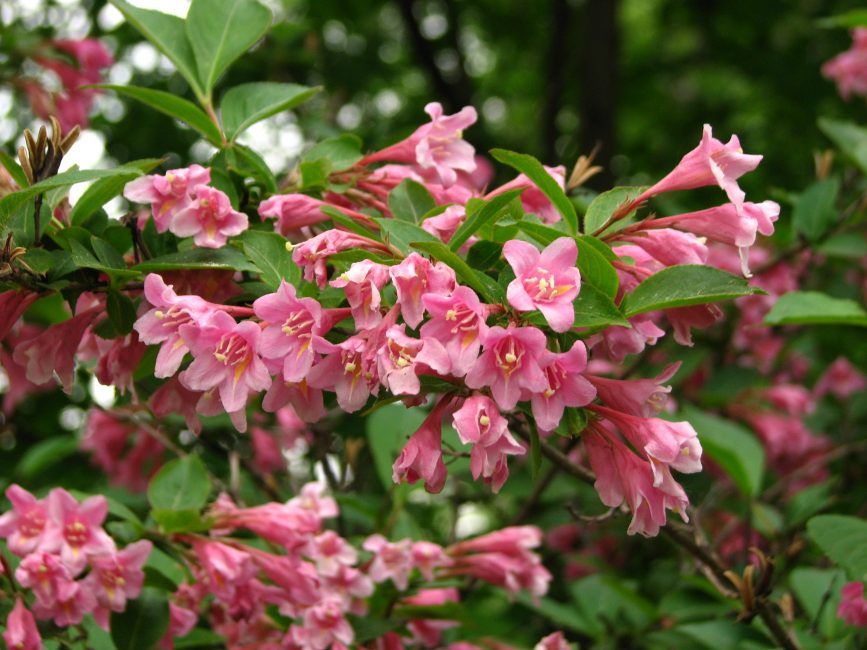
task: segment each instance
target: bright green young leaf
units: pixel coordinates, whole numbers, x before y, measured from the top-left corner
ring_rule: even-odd
[[[125,175],[113,176],[97,180],[84,192],[72,208],[69,216],[70,222],[74,225],[81,225],[84,219],[103,207],[107,202],[120,194],[127,183],[141,174],[130,172]],[[161,159],[145,159],[128,163],[126,167],[134,167],[147,174],[164,161]]]
[[[837,298],[818,292],[802,292],[787,293],[779,298],[764,319],[765,325],[849,325],[867,327],[867,312],[853,300]]]
[[[507,191],[495,196],[474,212],[459,226],[449,241],[449,248],[456,252],[472,236],[478,233],[483,227],[497,219],[512,200],[519,196],[525,190],[521,188]]]
[[[229,270],[259,272],[258,267],[251,263],[242,252],[235,248],[226,246],[218,249],[196,248],[159,257],[138,264],[133,269],[144,273],[178,269],[194,269]]]
[[[151,515],[155,521],[159,524],[162,531],[166,533],[187,533],[208,530],[213,524],[208,518],[202,517],[198,509],[167,510],[163,509],[155,509],[151,511]]]
[[[867,129],[852,122],[828,118],[819,118],[818,126],[829,139],[858,166],[861,171],[867,173]]]
[[[329,170],[333,172],[343,171],[356,163],[363,155],[361,151],[362,141],[356,135],[345,133],[338,136],[321,141],[309,149],[303,156],[304,161],[327,160],[329,163]]]
[[[246,255],[260,270],[260,276],[263,282],[273,290],[279,288],[282,279],[290,284],[297,285],[301,277],[300,268],[292,261],[291,254],[286,248],[286,239],[278,233],[258,230],[248,230],[239,237]]]
[[[416,224],[421,223],[422,217],[436,206],[435,201],[428,190],[421,184],[411,179],[405,179],[388,194],[388,206],[394,218]]]
[[[302,189],[321,188],[326,186],[330,170],[330,165],[327,159],[321,159],[317,160],[302,160],[298,167],[301,177]]]
[[[194,54],[185,31],[184,20],[175,16],[136,7],[123,0],[110,0],[113,5],[118,8],[127,20],[159,50],[168,57],[200,98],[204,97],[203,89],[198,77]]]
[[[705,454],[722,468],[729,476],[744,496],[753,497],[758,495],[762,487],[765,462],[765,453],[762,444],[744,427],[731,421],[712,415],[691,407],[686,407],[682,414],[695,428]]]
[[[645,280],[630,294],[625,297],[621,306],[625,314],[629,317],[646,312],[721,301],[761,292],[749,285],[744,279],[712,267],[699,265],[679,265],[666,268],[656,273]]]
[[[847,570],[852,578],[858,580],[867,580],[867,520],[851,516],[831,514],[815,516],[807,522],[807,531],[810,538],[836,563]]]
[[[833,226],[837,218],[835,204],[840,187],[839,177],[831,177],[813,184],[801,193],[794,207],[792,218],[795,229],[802,234],[810,241],[815,241],[822,237],[829,228]]]
[[[210,98],[211,92],[219,78],[231,64],[258,41],[268,31],[272,18],[271,11],[256,0],[193,0],[185,22],[186,33],[196,60],[199,80],[206,96]]]
[[[255,123],[299,105],[314,96],[320,89],[289,83],[263,82],[252,82],[230,88],[224,95],[220,105],[221,119],[227,139],[231,142],[241,133]]]
[[[382,218],[374,220],[380,227],[385,241],[396,248],[401,252],[408,255],[412,250],[410,244],[414,242],[422,242],[441,243],[439,239],[419,227],[409,222],[397,219],[391,219]]]
[[[204,506],[211,491],[211,486],[206,467],[200,457],[195,455],[188,455],[169,462],[161,468],[151,480],[147,490],[148,501],[154,510],[199,510]]]
[[[567,225],[571,234],[577,234],[578,228],[578,218],[574,207],[559,184],[548,173],[540,162],[531,156],[502,149],[493,149],[490,153],[497,160],[512,167],[527,176],[548,198],[560,213]]]
[[[583,220],[583,232],[590,234],[600,233],[606,228],[615,211],[623,205],[640,195],[647,187],[640,187],[624,186],[614,188],[598,195],[589,205]]]
[[[150,587],[144,587],[137,598],[128,600],[124,612],[111,612],[111,639],[118,650],[152,650],[156,647],[168,628],[169,624],[169,606],[166,592]]]
[[[819,21],[819,25],[823,27],[838,28],[845,28],[849,29],[857,27],[863,27],[867,26],[867,9],[854,9],[843,13],[825,18]]]
[[[454,270],[460,283],[468,285],[481,296],[483,301],[490,303],[502,302],[505,298],[505,294],[496,281],[485,274],[473,269],[459,256],[439,240],[434,241],[424,241],[413,243],[413,248],[429,254],[436,259],[444,262]]]
[[[94,87],[111,90],[121,95],[129,97],[145,104],[190,126],[201,134],[214,145],[219,146],[223,140],[219,129],[203,110],[192,103],[174,94],[157,90],[139,87],[108,84],[101,84]]]

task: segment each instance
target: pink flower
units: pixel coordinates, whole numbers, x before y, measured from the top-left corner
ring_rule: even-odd
[[[382,315],[380,309],[381,301],[380,290],[388,280],[389,274],[389,267],[367,260],[363,260],[352,264],[348,270],[330,282],[331,287],[343,288],[352,311],[357,330],[374,329],[382,321]]]
[[[654,321],[652,315],[642,314],[629,319],[632,328],[617,326],[608,327],[592,341],[591,347],[597,352],[603,352],[613,362],[622,363],[627,355],[640,353],[644,350],[646,345],[654,345],[658,338],[665,335],[665,330],[661,329]]]
[[[288,382],[279,378],[272,382],[262,402],[263,409],[268,412],[276,412],[289,405],[304,422],[317,422],[327,414],[324,404],[324,399],[322,390],[309,386],[305,379],[298,382]]]
[[[275,195],[260,204],[258,210],[259,215],[263,218],[276,218],[274,230],[285,236],[303,227],[320,223],[330,218],[319,208],[324,205],[328,205],[324,201],[302,194],[291,194],[287,195]]]
[[[666,521],[666,508],[678,513],[687,522],[686,510],[688,499],[683,489],[672,477],[666,465],[651,468],[651,464],[635,455],[618,439],[603,427],[593,426],[587,428],[582,436],[591,466],[596,476],[595,487],[603,503],[613,509],[625,501],[634,515],[627,531],[631,535],[637,532],[646,537],[655,536]]]
[[[321,483],[312,482],[304,485],[301,490],[299,495],[291,499],[287,505],[312,512],[318,517],[323,518],[335,518],[338,514],[338,507],[336,502],[331,496],[324,496],[327,487]]]
[[[246,215],[233,209],[228,196],[221,191],[204,185],[200,185],[195,188],[192,201],[185,207],[177,211],[170,224],[170,231],[181,237],[194,237],[194,242],[198,247],[219,248],[225,245],[228,237],[240,234],[248,228],[248,219]]]
[[[7,291],[0,293],[0,342],[4,341],[13,327],[31,304],[37,300],[39,294],[19,289],[12,289]]]
[[[17,597],[15,605],[8,615],[6,622],[6,628],[2,635],[9,650],[42,650],[43,644],[32,613],[27,609],[22,599]]]
[[[445,243],[449,242],[451,238],[466,218],[464,205],[451,205],[440,214],[424,219],[421,224],[422,229],[439,238]]]
[[[513,180],[488,193],[485,198],[489,199],[508,190],[519,188],[526,188],[521,195],[521,202],[525,212],[536,214],[543,223],[550,224],[556,223],[561,219],[561,215],[544,193],[539,189],[537,185],[524,174],[520,174]],[[561,188],[565,190],[565,167],[561,166],[553,167],[544,166],[545,171],[554,179]]]
[[[435,569],[448,563],[449,559],[445,556],[443,548],[439,545],[431,542],[423,541],[413,542],[412,551],[412,559],[415,566],[426,580],[433,581]]]
[[[397,301],[400,305],[403,318],[410,327],[415,328],[421,323],[424,313],[424,307],[422,303],[422,295],[429,294],[447,295],[455,288],[455,274],[451,268],[440,262],[433,264],[425,258],[416,253],[412,253],[399,264],[388,268],[390,276],[394,283],[397,294]]]
[[[172,285],[166,285],[161,276],[155,273],[151,273],[146,276],[144,284],[144,293],[146,301],[154,307],[138,318],[134,325],[141,341],[149,345],[160,344],[161,348],[157,356],[154,373],[158,378],[169,377],[176,373],[189,349],[188,344],[181,335],[180,330],[182,326],[195,325],[214,310],[208,303],[196,295],[177,296]]]
[[[176,214],[190,205],[192,198],[199,186],[210,183],[210,169],[194,164],[187,168],[169,170],[165,175],[148,175],[140,177],[128,183],[124,189],[123,196],[133,202],[151,204],[154,223],[158,232],[167,232]]]
[[[493,492],[498,493],[508,476],[507,455],[522,455],[526,453],[525,448],[517,442],[508,430],[506,421],[499,412],[495,403],[485,395],[475,395],[466,399],[461,407],[454,413],[453,423],[461,441],[466,444],[472,444],[470,465],[473,478],[477,480],[481,477],[487,482],[491,483]]]
[[[149,401],[151,410],[158,417],[166,417],[170,415],[181,415],[185,420],[186,425],[190,431],[197,435],[201,432],[201,423],[196,411],[196,403],[199,397],[199,393],[189,390],[182,385],[177,377],[173,378],[166,382],[152,394]]]
[[[541,363],[547,385],[543,391],[531,395],[531,403],[533,415],[539,428],[544,431],[551,431],[559,425],[566,407],[580,407],[589,404],[596,397],[596,388],[581,374],[587,367],[587,351],[583,342],[577,340],[568,352],[556,354],[546,351]]]
[[[298,382],[304,379],[312,367],[314,359],[314,341],[320,340],[326,329],[320,304],[313,298],[298,298],[294,287],[282,280],[277,292],[260,297],[253,304],[254,314],[267,324],[261,335],[260,353],[264,358],[282,360],[282,378],[288,382]]]
[[[469,287],[459,286],[449,296],[429,294],[422,295],[422,302],[432,318],[421,327],[420,333],[423,339],[435,339],[443,343],[449,356],[452,374],[462,376],[466,374],[477,359],[482,339],[487,333],[488,328],[485,322],[485,310],[476,294]]]
[[[134,599],[139,595],[144,579],[143,567],[152,549],[152,543],[147,540],[141,540],[128,546],[121,551],[93,557],[90,562],[92,569],[86,580],[93,591],[100,606],[115,612],[125,611],[127,599]]]
[[[227,602],[232,600],[237,589],[247,583],[255,576],[256,568],[250,555],[247,553],[220,542],[201,539],[195,539],[192,543],[192,548],[207,576],[210,591],[220,599]]]
[[[850,625],[862,627],[867,626],[867,603],[864,596],[864,582],[850,582],[843,586],[841,590],[841,598],[837,612],[837,616],[845,621]]]
[[[853,43],[850,49],[839,54],[824,64],[821,69],[823,76],[836,82],[839,94],[846,100],[853,94],[860,95],[867,95],[867,28],[860,27],[852,30]]]
[[[336,574],[342,566],[352,566],[358,559],[356,550],[334,531],[326,531],[310,540],[307,545],[305,554],[313,560],[320,575],[325,576],[331,576]]]
[[[36,616],[43,620],[51,618],[57,627],[66,627],[80,624],[85,614],[93,612],[97,605],[96,599],[93,593],[84,582],[70,582],[66,584],[67,588],[59,591],[57,601],[48,607],[38,601],[34,603],[33,610]]]
[[[443,397],[431,411],[417,431],[410,438],[393,465],[393,481],[398,483],[404,480],[412,484],[421,478],[424,482],[426,491],[438,494],[444,486],[447,473],[442,457],[442,418],[451,405],[452,400],[448,397]]]
[[[258,506],[243,508],[237,507],[226,494],[221,494],[209,511],[209,516],[214,519],[214,530],[229,531],[239,528],[244,528],[267,540],[280,545],[289,550],[300,549],[308,543],[310,537],[321,530],[321,515],[315,511],[301,507],[297,502],[281,503],[268,503]]]
[[[409,577],[413,567],[412,556],[412,544],[410,540],[406,539],[393,543],[388,542],[382,535],[375,534],[368,537],[363,544],[364,549],[373,553],[373,559],[368,571],[369,576],[375,583],[380,583],[390,579],[399,590],[403,591],[407,589],[409,582]]]
[[[619,241],[625,241],[644,250],[647,254],[664,266],[669,266],[683,264],[698,264],[703,265],[708,262],[708,249],[705,243],[693,234],[669,228],[657,228],[641,230],[634,234],[622,237]],[[655,224],[657,220],[641,223]],[[620,255],[618,246],[614,252]]]
[[[36,499],[33,495],[16,484],[12,484],[6,489],[5,493],[12,505],[12,510],[5,513],[0,517],[0,537],[5,538],[10,551],[16,555],[23,557],[37,549],[44,541],[47,530],[48,509],[45,501]]]
[[[459,622],[446,619],[416,619],[410,621],[407,626],[416,642],[427,648],[441,647],[441,634],[442,630],[457,626]],[[456,588],[449,588],[421,589],[416,595],[403,598],[400,602],[407,605],[424,606],[431,606],[442,605],[449,602],[459,602],[460,596]]]
[[[36,598],[36,602],[44,607],[50,607],[59,601],[67,600],[72,592],[74,583],[70,571],[60,559],[60,558],[52,553],[41,551],[36,551],[25,557],[15,570],[15,578],[23,587],[32,589]]]
[[[351,626],[344,616],[340,601],[336,599],[326,599],[305,611],[303,619],[303,626],[292,625],[287,636],[295,643],[305,650],[324,650],[329,647],[338,648],[340,643],[347,647],[354,640],[354,632]]]
[[[272,380],[258,353],[261,328],[255,323],[250,321],[237,322],[225,312],[219,311],[213,313],[200,328],[189,324],[181,326],[179,333],[182,338],[190,339],[189,344],[194,356],[193,362],[179,377],[184,386],[190,390],[205,391],[217,388],[223,407],[230,413],[244,410],[250,392],[256,393],[268,389]]]
[[[543,392],[547,386],[547,379],[539,363],[545,349],[546,337],[542,331],[534,327],[520,327],[510,324],[507,329],[496,326],[489,329],[483,342],[484,350],[478,361],[468,372],[465,380],[468,387],[477,389],[488,386],[499,407],[506,410],[514,408],[521,396],[523,390],[533,393]]]
[[[304,267],[304,279],[309,282],[315,279],[320,289],[325,287],[327,279],[326,261],[330,256],[342,251],[354,249],[359,249],[371,252],[389,254],[389,249],[379,242],[356,234],[340,230],[332,229],[322,233],[295,246],[292,250],[292,259],[299,266]]]
[[[367,604],[364,599],[369,598],[374,592],[374,585],[372,580],[360,570],[341,564],[334,575],[323,576],[322,580],[324,591],[330,596],[340,598],[343,609],[362,616],[367,610]]]
[[[558,631],[548,635],[542,639],[534,646],[534,650],[572,650],[572,645],[567,642],[562,632]]]
[[[393,395],[417,395],[420,389],[419,374],[427,374],[432,371],[441,374],[448,373],[450,365],[448,353],[439,341],[433,338],[413,339],[404,333],[405,325],[393,325],[386,331],[385,340],[377,355],[378,373],[381,382]]]
[[[844,357],[839,357],[826,369],[815,385],[814,394],[816,398],[820,398],[829,393],[835,396],[842,401],[847,399],[853,394],[863,390],[867,387],[864,375]]]
[[[693,346],[691,328],[706,329],[722,319],[724,315],[721,309],[716,304],[701,304],[663,310],[672,327],[675,341],[683,346]]]
[[[624,380],[606,378],[590,375],[586,376],[587,380],[595,387],[599,398],[607,406],[615,410],[636,416],[649,418],[663,410],[668,400],[668,395],[671,391],[671,387],[660,385],[672,378],[680,366],[680,361],[666,367],[657,377],[650,379]]]
[[[693,189],[710,185],[717,185],[723,189],[739,214],[743,211],[743,205],[745,194],[738,186],[737,179],[744,174],[755,169],[762,160],[762,155],[749,155],[743,153],[737,136],[733,135],[728,143],[724,144],[712,136],[712,126],[705,124],[701,142],[695,149],[686,154],[671,172],[631,202],[635,207],[649,198],[665,192]]]
[[[378,380],[375,359],[367,349],[367,341],[359,336],[353,336],[338,344],[331,346],[330,351],[324,359],[312,368],[307,379],[309,385],[315,388],[333,390],[336,394],[338,403],[343,410],[350,413],[362,408],[371,394],[378,391]]]
[[[71,391],[74,379],[75,357],[78,347],[88,328],[99,318],[104,315],[104,300],[89,292],[80,295],[76,303],[75,315],[70,319],[50,326],[33,338],[20,344],[13,354],[14,361],[25,368],[27,379],[37,385],[45,384],[53,378],[55,372],[60,379],[65,393]]]
[[[568,332],[574,322],[574,309],[572,303],[580,289],[580,273],[575,266],[578,252],[575,240],[565,236],[554,241],[540,253],[532,244],[519,240],[507,241],[503,248],[503,254],[517,276],[509,285],[507,291],[508,302],[517,310],[524,312],[537,309],[542,312],[552,329],[557,332]]]
[[[88,414],[84,436],[81,441],[81,448],[92,452],[94,463],[108,475],[111,484],[122,486],[133,492],[144,492],[150,479],[161,466],[165,450],[163,444],[152,435],[141,429],[131,421],[124,421],[98,408],[92,408]]]
[[[477,113],[473,107],[465,107],[459,112],[451,116],[444,116],[442,107],[437,101],[425,105],[425,111],[431,118],[431,122],[420,127],[406,139],[389,147],[364,158],[360,164],[388,161],[418,164],[422,169],[435,171],[443,187],[448,188],[457,182],[457,171],[473,172],[476,168],[473,146],[463,140],[463,130],[475,123],[477,119]]]
[[[108,508],[105,496],[97,495],[89,497],[80,504],[67,492],[61,488],[53,488],[48,496],[49,526],[44,545],[45,550],[53,552],[60,551],[60,557],[74,577],[83,570],[89,557],[100,554],[115,552],[115,543],[101,527],[107,515]]]

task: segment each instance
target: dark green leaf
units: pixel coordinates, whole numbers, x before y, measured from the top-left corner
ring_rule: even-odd
[[[479,240],[469,250],[467,254],[467,263],[475,269],[483,271],[489,268],[500,259],[502,251],[502,244],[485,240]]]
[[[590,284],[582,284],[581,290],[573,303],[575,314],[575,327],[581,327],[594,328],[615,325],[630,327],[629,323],[609,296],[603,293]]]
[[[647,312],[720,301],[761,292],[747,284],[746,280],[712,267],[697,265],[678,265],[661,270],[645,280],[630,294],[625,297],[621,307],[628,317]]]
[[[122,255],[108,242],[95,236],[91,236],[90,243],[95,255],[97,259],[104,267],[112,269],[126,269],[127,267]]]
[[[175,16],[136,7],[123,0],[110,0],[112,4],[120,10],[128,21],[158,49],[169,58],[193,89],[197,96],[201,98],[205,95],[198,77],[194,54],[184,28],[184,20]]]
[[[64,463],[66,459],[79,452],[79,445],[75,436],[65,435],[48,438],[30,446],[18,462],[15,471],[17,477],[29,481],[41,474],[45,476],[57,463]]]
[[[801,193],[794,207],[792,218],[795,229],[811,241],[816,241],[833,225],[837,218],[835,204],[840,187],[840,180],[836,177],[831,177],[813,184]]]
[[[856,517],[832,514],[815,516],[807,522],[807,532],[810,537],[833,561],[847,570],[853,579],[860,580],[867,578],[867,521]]]
[[[326,139],[316,144],[304,154],[303,161],[328,160],[332,171],[337,172],[342,171],[350,167],[362,158],[361,148],[362,144],[361,140],[355,135],[346,133],[335,137]]]
[[[207,530],[213,525],[212,521],[202,517],[197,509],[168,510],[164,509],[155,509],[151,511],[151,515],[165,533],[184,533],[197,532]]]
[[[578,218],[574,207],[559,184],[548,173],[540,162],[531,156],[501,149],[493,149],[490,153],[497,160],[514,168],[528,177],[548,198],[560,213],[569,229],[570,234],[577,234],[578,228]]]
[[[194,53],[198,71],[198,77],[206,96],[209,96],[218,79],[232,63],[251,47],[265,34],[270,25],[272,17],[271,11],[255,0],[193,0],[185,22],[186,33]]]
[[[852,122],[828,118],[819,118],[818,123],[819,127],[834,144],[856,164],[862,172],[867,173],[867,129]]]
[[[698,410],[687,406],[682,415],[692,424],[698,434],[704,453],[725,471],[744,496],[751,497],[757,496],[762,488],[765,460],[765,454],[763,446],[749,430],[733,422]]]
[[[240,237],[243,249],[248,258],[259,268],[261,280],[273,290],[278,289],[282,280],[296,286],[300,281],[301,275],[299,267],[292,261],[291,254],[286,248],[287,240],[278,233],[258,230],[247,230]]]
[[[231,141],[250,126],[271,116],[299,105],[318,93],[320,89],[289,83],[263,82],[252,82],[230,88],[223,96],[220,107],[221,118],[227,139]]]
[[[170,254],[149,260],[132,268],[143,273],[180,269],[218,269],[259,272],[258,267],[251,263],[241,251],[233,247],[227,246],[217,249],[195,248]]]
[[[116,332],[120,335],[127,335],[132,331],[133,325],[136,319],[136,311],[134,303],[129,297],[122,293],[113,289],[109,291],[107,298],[107,310],[109,318]]]
[[[111,612],[111,638],[118,650],[153,650],[165,633],[169,625],[169,607],[166,593],[152,587],[144,587],[136,599],[128,601],[124,612]]]
[[[109,201],[122,192],[126,184],[140,175],[130,172],[129,174],[109,177],[96,180],[81,196],[71,210],[69,217],[70,221],[73,225],[82,225],[83,221],[101,208]],[[125,166],[134,167],[147,174],[161,163],[164,159],[147,159],[130,162]]]
[[[477,234],[483,227],[500,215],[502,210],[508,206],[511,201],[519,196],[525,190],[521,188],[507,191],[494,197],[483,206],[473,212],[459,227],[449,241],[449,249],[456,251],[473,235]]]
[[[867,327],[867,312],[853,300],[837,298],[818,292],[793,292],[783,295],[778,299],[764,319],[765,325],[851,325],[863,327]]]
[[[584,233],[595,234],[602,232],[607,226],[614,212],[623,205],[640,195],[647,187],[638,187],[625,186],[614,188],[599,195],[590,203],[584,217]],[[624,219],[629,215],[623,215]]]
[[[30,184],[22,169],[15,159],[4,151],[0,149],[0,164],[4,167],[15,182],[20,188],[26,187]]]
[[[169,462],[152,478],[147,490],[148,500],[154,510],[199,510],[204,506],[211,491],[211,485],[207,470],[201,458],[195,455],[188,455]]]
[[[844,28],[848,29],[867,26],[867,9],[854,9],[843,13],[822,19],[818,23],[821,27],[838,28]]]
[[[179,120],[193,128],[200,133],[214,145],[219,146],[223,140],[219,129],[205,112],[192,103],[174,94],[157,90],[132,86],[102,84],[95,87],[108,89],[141,102],[163,113]]]
[[[481,296],[483,301],[490,303],[498,303],[503,301],[504,293],[495,280],[485,274],[474,270],[460,257],[439,240],[432,242],[418,242],[413,244],[413,248],[427,253],[439,260],[444,262],[454,270],[459,281],[475,290]]]
[[[373,220],[380,226],[385,242],[393,246],[402,253],[409,254],[412,250],[410,244],[416,242],[422,242],[441,243],[438,238],[419,227],[408,222],[396,219],[378,218]]]
[[[394,218],[417,224],[421,223],[423,216],[436,206],[436,202],[425,187],[412,179],[405,179],[388,194],[388,206]]]

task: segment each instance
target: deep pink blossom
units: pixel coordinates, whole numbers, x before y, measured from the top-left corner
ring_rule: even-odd
[[[537,185],[524,174],[521,174],[514,179],[488,193],[485,198],[489,199],[511,189],[525,188],[520,197],[523,208],[525,212],[536,214],[543,223],[552,224],[560,221],[561,215],[544,192],[539,189]],[[565,190],[565,167],[561,166],[553,167],[544,166],[545,171],[559,185],[561,189]]]
[[[330,282],[331,287],[343,288],[350,306],[357,330],[373,329],[382,321],[380,289],[388,282],[389,272],[389,267],[367,260],[362,260],[351,265],[348,270]]]
[[[850,625],[862,627],[867,626],[867,601],[864,596],[865,587],[863,582],[850,582],[843,586],[841,590],[841,597],[837,612],[837,616],[845,621]]]
[[[240,234],[248,228],[248,218],[246,214],[234,210],[228,196],[220,190],[204,185],[200,185],[195,188],[192,201],[185,207],[176,212],[170,223],[170,231],[181,237],[192,237],[197,246],[209,248],[220,248],[226,244],[228,237]]]
[[[419,393],[420,387],[419,374],[435,373],[444,374],[449,373],[450,363],[447,351],[439,341],[433,338],[416,339],[405,335],[405,325],[393,325],[386,331],[384,343],[377,354],[378,372],[380,380],[393,395],[415,395]]]
[[[305,378],[297,382],[287,382],[278,378],[273,381],[264,398],[262,405],[264,410],[270,412],[276,412],[288,405],[292,407],[296,414],[305,422],[317,422],[327,414],[324,404],[323,390],[309,386]]]
[[[378,380],[375,357],[369,352],[366,340],[359,336],[353,336],[336,345],[331,345],[325,358],[313,367],[306,380],[311,387],[330,390],[336,393],[338,403],[345,412],[356,412],[364,405],[371,394],[378,392]]]
[[[821,69],[822,75],[836,82],[839,94],[845,99],[849,99],[850,95],[867,95],[867,27],[857,27],[851,33],[853,42],[850,49],[839,54],[824,64]]]
[[[282,546],[288,550],[300,549],[306,545],[312,535],[320,532],[322,515],[315,511],[302,507],[297,503],[290,502],[286,504],[271,502],[256,506],[244,508],[237,507],[226,494],[221,494],[209,510],[209,515],[214,521],[214,530],[229,531],[239,528],[247,529],[266,540]]]
[[[151,396],[149,402],[150,408],[157,417],[166,417],[170,415],[179,415],[183,417],[189,430],[197,435],[201,432],[202,425],[196,410],[196,403],[200,394],[185,388],[177,377],[173,377],[157,389]]]
[[[658,338],[665,335],[665,331],[656,324],[651,314],[642,314],[629,319],[631,327],[611,326],[589,341],[588,345],[596,352],[603,353],[612,361],[621,364],[627,355],[640,353],[644,350],[646,345],[654,345]]]
[[[107,515],[108,507],[105,497],[101,495],[90,496],[80,504],[63,488],[53,488],[49,494],[47,501],[49,516],[48,529],[43,547],[46,551],[58,552],[62,560],[74,576],[81,572],[91,556],[114,552],[115,543],[101,527]]]
[[[8,650],[42,650],[43,646],[41,637],[37,628],[33,615],[26,607],[23,600],[19,597],[16,601],[6,620],[6,628],[2,635]]]
[[[625,241],[644,250],[650,256],[664,266],[691,264],[705,265],[708,261],[708,249],[706,243],[693,234],[670,228],[655,228],[642,230],[633,234],[620,237],[618,241]],[[620,247],[614,247],[614,253],[620,254]],[[655,222],[651,221],[642,223],[652,224]]]
[[[444,396],[431,411],[417,431],[410,438],[393,465],[393,480],[397,483],[404,480],[412,484],[422,478],[427,492],[438,493],[443,489],[447,473],[442,457],[442,420],[446,411],[450,408],[452,400]]]
[[[433,263],[414,252],[409,255],[398,265],[389,267],[388,271],[397,292],[397,301],[401,309],[401,314],[408,325],[414,329],[421,323],[424,313],[422,298],[425,294],[449,295],[455,287],[455,273],[451,268],[441,262]]]
[[[34,603],[33,612],[40,620],[52,619],[55,625],[59,627],[66,627],[80,624],[87,613],[92,613],[97,606],[97,602],[94,594],[83,581],[66,583],[67,588],[59,591],[57,601],[49,606],[44,605],[38,601]]]
[[[134,599],[139,595],[144,581],[143,567],[152,549],[152,543],[147,540],[140,540],[117,552],[112,552],[91,558],[90,562],[92,570],[85,579],[93,591],[100,606],[114,612],[125,611],[127,599]]]
[[[38,293],[26,291],[21,289],[13,289],[0,293],[0,342],[4,341],[12,328],[33,302],[39,297]]]
[[[331,219],[320,208],[327,203],[304,194],[275,195],[264,201],[259,205],[258,212],[262,218],[276,218],[275,230],[285,236],[305,226],[313,225]]]
[[[445,243],[448,243],[461,224],[466,220],[465,207],[462,205],[451,205],[441,213],[423,220],[421,224],[422,229],[437,237]]]
[[[814,388],[814,394],[818,399],[830,393],[842,401],[847,399],[853,394],[864,390],[867,385],[864,375],[844,357],[839,357],[827,368],[817,382]]]
[[[531,403],[533,415],[539,428],[544,431],[551,431],[559,425],[566,407],[580,407],[588,404],[596,397],[596,388],[582,375],[587,365],[587,353],[585,344],[577,340],[568,352],[554,353],[548,351],[542,356],[541,366],[546,379],[546,387],[543,391],[531,394]]]
[[[607,407],[632,415],[648,418],[654,416],[665,408],[672,387],[661,385],[670,379],[676,373],[680,366],[680,362],[668,365],[656,378],[627,380],[606,378],[592,375],[586,375],[586,379],[595,387],[599,398]]]
[[[138,426],[131,420],[124,420],[111,413],[93,407],[89,412],[81,444],[81,448],[92,453],[93,462],[108,475],[111,484],[122,486],[133,492],[144,492],[150,479],[161,466],[165,451],[164,445],[155,437]]]
[[[6,543],[9,550],[16,555],[23,557],[37,549],[44,541],[47,530],[48,508],[45,500],[38,500],[29,492],[16,484],[12,484],[6,489],[5,493],[12,506],[12,510],[0,515],[0,537],[6,539]]]
[[[223,601],[231,601],[237,589],[243,586],[255,576],[256,568],[250,554],[220,542],[202,539],[195,539],[192,543],[193,550],[199,562],[207,575],[209,588],[212,593]]]
[[[375,240],[342,230],[330,229],[293,247],[292,252],[292,260],[304,269],[304,279],[309,282],[315,279],[320,289],[326,287],[327,275],[326,261],[330,256],[345,250],[358,249],[376,253],[383,253],[390,254],[388,248]]]
[[[450,358],[452,375],[463,376],[468,372],[478,357],[482,339],[486,336],[488,328],[485,322],[486,312],[477,295],[469,287],[459,286],[448,296],[433,294],[422,295],[422,301],[431,318],[421,327],[420,334],[425,339],[431,338],[442,342]]]
[[[210,169],[195,164],[185,168],[168,170],[165,175],[148,175],[142,176],[128,183],[124,189],[123,195],[127,200],[139,203],[151,204],[154,223],[157,231],[161,233],[168,230],[176,214],[190,205],[193,196],[200,185],[207,185],[210,181]]]
[[[562,237],[549,244],[541,253],[532,244],[519,240],[507,241],[503,248],[503,254],[517,276],[508,286],[507,295],[510,305],[517,310],[523,312],[537,309],[542,312],[550,326],[555,332],[564,332],[570,329],[574,321],[574,309],[572,304],[580,290],[580,274],[575,265],[578,253],[575,239]]]
[[[542,331],[534,327],[520,327],[510,324],[507,329],[497,326],[489,329],[483,342],[484,350],[477,362],[468,372],[465,380],[468,387],[477,389],[490,386],[492,395],[500,407],[507,410],[514,408],[521,396],[522,391],[536,393],[544,391],[547,386],[547,381],[539,363],[545,349],[546,337]]]

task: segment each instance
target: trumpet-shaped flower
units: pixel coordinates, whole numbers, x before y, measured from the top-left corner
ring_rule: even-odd
[[[476,294],[468,287],[458,286],[449,296],[434,294],[426,294],[422,296],[422,302],[431,317],[421,328],[420,333],[423,338],[436,339],[443,344],[449,356],[452,375],[463,376],[468,372],[478,357],[482,339],[486,336],[488,329],[485,323],[485,309]]]
[[[577,407],[588,405],[596,397],[596,389],[581,373],[586,369],[587,361],[586,347],[582,341],[576,341],[568,352],[557,354],[546,351],[541,363],[547,385],[543,391],[531,394],[531,403],[533,415],[539,428],[546,432],[556,428],[562,418],[566,406]]]
[[[158,232],[167,232],[175,215],[181,210],[189,206],[199,186],[210,183],[210,169],[194,164],[187,168],[169,170],[165,175],[148,175],[139,177],[126,185],[123,192],[124,197],[132,202],[151,204],[154,223]]]
[[[195,190],[194,198],[187,206],[177,212],[171,222],[170,229],[173,233],[181,237],[192,237],[197,246],[209,248],[219,248],[225,245],[228,237],[240,234],[248,228],[248,216],[233,209],[229,197],[220,190],[204,185],[199,185]]]
[[[421,323],[424,312],[422,297],[426,294],[448,295],[455,288],[455,273],[451,268],[440,262],[433,264],[425,258],[416,253],[412,253],[399,264],[389,268],[389,274],[395,285],[397,296],[397,301],[400,306],[402,315],[405,321],[410,327],[415,328]]]

